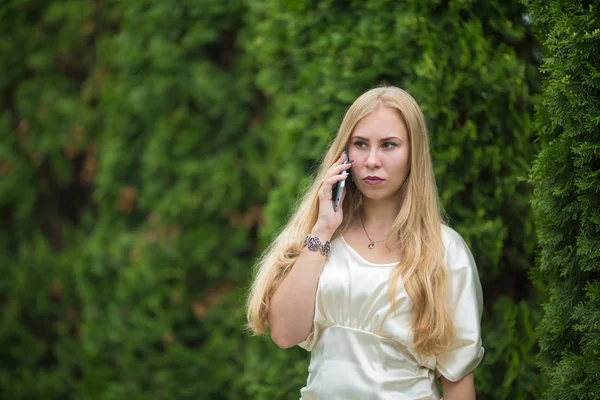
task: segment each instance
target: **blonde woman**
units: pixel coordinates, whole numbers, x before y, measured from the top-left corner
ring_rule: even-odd
[[[480,329],[482,294],[477,270],[471,253],[459,234],[442,223],[423,114],[414,99],[405,91],[395,87],[380,87],[364,93],[349,108],[317,174],[316,179],[288,223],[260,260],[248,303],[248,324],[256,334],[264,334],[268,324],[273,342],[283,349],[298,345],[312,352],[307,384],[301,391],[301,399],[351,400],[382,399],[440,399],[435,379],[440,379],[445,400],[475,400],[473,372],[483,357]],[[341,208],[334,210],[331,191],[342,180],[346,181]],[[345,164],[345,149],[352,162]]]

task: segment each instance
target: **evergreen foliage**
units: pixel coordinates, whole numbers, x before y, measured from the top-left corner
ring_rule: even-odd
[[[0,331],[0,397],[9,399],[226,398],[242,367],[244,314],[241,299],[254,249],[256,227],[260,222],[266,179],[257,177],[263,162],[259,139],[248,134],[251,113],[261,105],[256,103],[237,39],[245,9],[242,2],[213,3],[209,6],[193,1],[168,3],[138,0],[127,2],[72,2],[10,1],[1,5],[0,76],[2,111],[0,119],[0,213],[2,217],[0,252],[2,327]]]
[[[549,298],[544,307],[544,317],[537,331],[540,345],[540,363],[550,382],[550,387],[544,398],[566,400],[600,399],[600,289],[600,134],[600,65],[598,57],[600,53],[600,2],[538,1],[530,0],[527,4],[545,39],[542,69],[545,79],[541,104],[536,114],[536,125],[542,148],[531,171],[531,179],[535,189],[534,208],[536,213],[541,254],[535,278],[548,288]]]
[[[528,312],[535,293],[527,284],[527,272],[533,263],[535,240],[532,215],[529,208],[530,188],[518,179],[526,176],[534,151],[531,121],[538,83],[537,66],[533,57],[534,41],[530,26],[522,18],[525,9],[517,2],[458,2],[412,1],[322,2],[296,1],[293,6],[273,0],[251,2],[249,21],[251,31],[248,52],[258,67],[257,84],[269,100],[264,128],[279,139],[272,143],[269,158],[278,169],[274,174],[279,184],[270,193],[265,214],[270,225],[261,235],[265,242],[283,225],[291,208],[312,178],[310,174],[336,130],[346,109],[357,96],[369,88],[385,83],[403,87],[413,94],[424,110],[432,140],[435,171],[443,204],[452,225],[462,234],[473,249],[483,282],[486,307],[484,341],[487,354],[475,377],[481,398],[534,399],[543,384],[534,361],[536,343],[530,332],[539,314]],[[266,368],[258,364],[246,370],[260,380]],[[496,323],[507,319],[515,322],[505,327]],[[281,398],[293,397],[294,392],[280,393]],[[305,356],[300,355],[299,364],[307,366]],[[283,358],[280,370],[290,363]]]
[[[93,74],[94,54],[88,50],[98,33],[91,2],[57,2],[9,1],[0,5],[0,276],[0,396],[7,399],[65,399],[75,388],[81,375],[83,348],[79,338],[83,316],[81,300],[73,267],[80,259],[81,242],[74,228],[82,220],[81,209],[90,205],[91,183],[95,169],[96,156],[94,142],[98,118],[93,109],[98,76]]]
[[[426,114],[440,195],[451,225],[463,235],[474,252],[484,286],[484,360],[476,373],[478,396],[487,399],[538,399],[546,384],[534,361],[540,335],[542,366],[550,379],[549,399],[597,398],[598,308],[598,120],[598,2],[528,1],[529,11],[516,1],[294,1],[266,0],[157,2],[149,0],[72,2],[31,0],[6,0],[0,6],[0,334],[0,397],[10,399],[267,399],[296,398],[307,377],[308,354],[299,348],[282,351],[266,337],[250,337],[244,330],[244,295],[254,260],[286,220],[355,96],[383,82],[403,87],[414,95]],[[524,179],[536,149],[531,118],[539,83],[531,16],[546,39],[544,69],[547,79],[537,124],[543,150],[531,172],[542,252],[535,287],[527,283],[536,243],[530,188]],[[542,314],[538,304],[546,285],[550,293],[542,325],[533,331]]]
[[[83,340],[89,344],[88,351],[104,367],[109,360],[116,364],[107,380],[106,398],[159,396],[163,398],[225,398],[241,367],[243,309],[238,302],[232,311],[232,300],[242,296],[236,290],[247,280],[249,257],[253,255],[254,227],[260,222],[261,185],[251,174],[262,161],[257,139],[247,133],[253,103],[253,95],[236,40],[244,12],[242,2],[214,3],[210,8],[191,0],[175,4],[140,0],[128,2],[123,10],[120,33],[100,49],[102,65],[108,71],[99,105],[104,115],[99,168],[94,195],[98,208],[93,234],[86,243],[87,268],[80,270],[80,289],[85,294],[84,305],[93,311],[82,324]],[[214,308],[226,300],[230,306],[216,314]]]

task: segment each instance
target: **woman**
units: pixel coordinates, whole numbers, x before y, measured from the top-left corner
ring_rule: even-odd
[[[369,91],[359,97],[347,111],[336,137],[326,154],[315,181],[289,222],[260,260],[248,303],[248,324],[255,333],[266,333],[265,326],[268,322],[273,340],[281,349],[299,345],[312,353],[307,384],[301,391],[301,399],[440,399],[435,378],[440,379],[445,400],[475,400],[473,373],[483,356],[480,333],[482,302],[481,285],[472,255],[459,234],[442,224],[424,117],[416,102],[407,92],[395,87],[381,87]],[[342,206],[335,212],[332,200],[334,185],[346,179]],[[345,148],[351,162],[345,165]]]

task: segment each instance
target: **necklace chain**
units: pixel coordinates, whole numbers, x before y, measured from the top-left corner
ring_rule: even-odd
[[[376,241],[373,241],[370,237],[368,233],[364,224],[362,211],[360,214],[361,222],[362,227],[367,237],[370,242],[368,246],[369,249],[373,249],[374,248],[376,243],[380,243],[385,241],[385,239]]]

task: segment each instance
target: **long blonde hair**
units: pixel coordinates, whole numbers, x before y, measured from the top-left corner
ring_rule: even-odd
[[[427,132],[424,117],[417,103],[409,93],[396,87],[379,87],[362,94],[349,108],[332,143],[326,153],[312,185],[297,206],[288,223],[262,255],[256,266],[256,276],[249,293],[247,315],[249,328],[256,334],[265,334],[269,307],[272,296],[293,265],[302,248],[302,242],[311,231],[317,220],[319,207],[318,190],[327,170],[333,165],[347,145],[357,123],[365,116],[383,107],[394,109],[405,123],[411,144],[410,172],[398,194],[399,212],[393,223],[386,241],[393,237],[398,243],[402,261],[391,272],[388,287],[389,297],[394,309],[398,283],[401,278],[412,305],[412,328],[414,348],[425,354],[435,354],[448,349],[454,338],[454,328],[446,307],[447,277],[441,233],[442,219],[440,213],[439,201],[432,166]],[[361,207],[362,196],[352,181],[347,180],[347,194],[343,204],[344,218],[331,240],[340,237]]]

